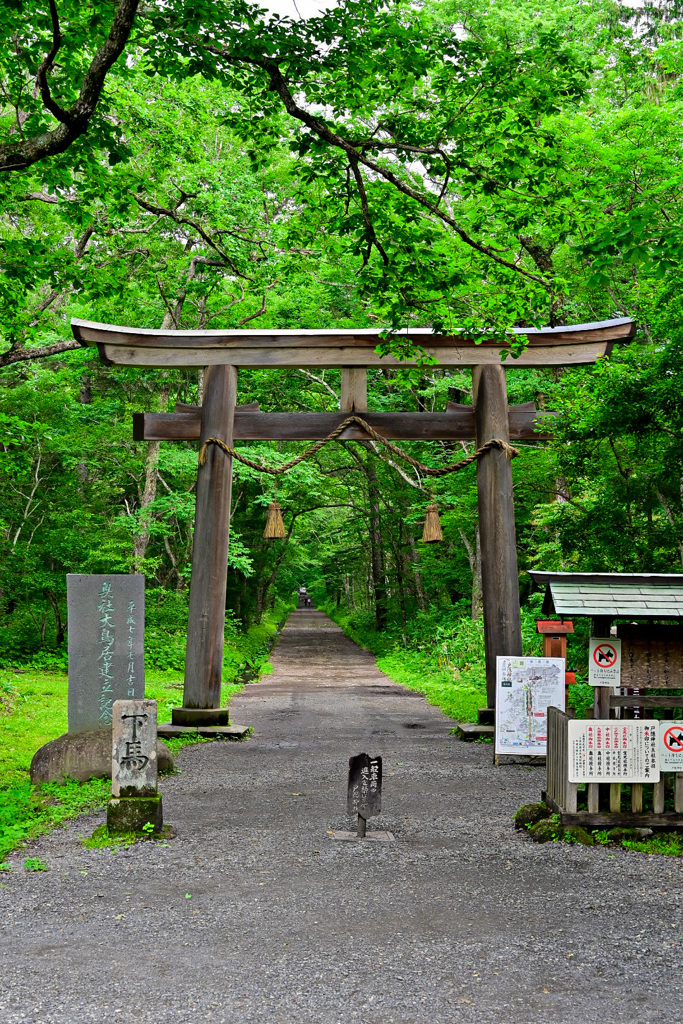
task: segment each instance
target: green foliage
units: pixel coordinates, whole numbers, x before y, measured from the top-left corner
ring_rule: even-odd
[[[36,856],[31,858],[26,858],[23,863],[25,870],[29,872],[39,872],[48,871],[49,869],[48,865]]]
[[[37,837],[79,814],[101,809],[105,804],[110,792],[111,784],[109,780],[91,780],[85,783],[79,783],[68,779],[64,784],[50,783],[34,788],[28,781],[0,788],[0,858],[5,856],[20,844]]]
[[[574,709],[576,718],[581,719],[592,717],[595,697],[594,688],[585,684],[576,683],[568,688],[568,703],[570,707]]]
[[[624,839],[622,845],[627,849],[651,855],[658,855],[679,857],[683,855],[683,836],[678,832],[664,833],[655,834],[643,839]]]

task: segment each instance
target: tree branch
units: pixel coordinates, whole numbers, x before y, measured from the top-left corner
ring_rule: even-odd
[[[251,315],[246,317],[238,322],[237,326],[240,327],[252,320],[257,318],[266,313],[266,302],[267,292],[277,285],[281,278],[278,278],[265,288],[261,306],[258,311]]]
[[[0,354],[0,368],[19,362],[48,357],[64,352],[78,349],[82,347],[78,341],[63,341],[35,348],[21,348]]]
[[[54,0],[48,0],[52,24],[53,36],[52,46],[39,66],[36,77],[36,84],[41,96],[44,107],[65,125],[69,125],[71,118],[70,114],[59,105],[52,97],[47,80],[47,73],[53,66],[55,57],[61,46],[63,38],[61,34],[58,15]]]
[[[466,245],[498,264],[547,288],[550,284],[543,277],[532,273],[496,254],[491,247],[476,241],[447,213],[426,196],[397,176],[394,172],[371,159],[363,152],[356,149],[352,144],[332,130],[323,122],[297,104],[277,63],[270,59],[233,56],[214,47],[207,47],[210,51],[216,53],[233,64],[246,63],[262,69],[268,76],[272,90],[279,96],[288,114],[302,123],[330,145],[342,150],[353,167],[354,161],[362,165],[387,181],[400,193],[413,200],[453,230]]]
[[[68,110],[63,111],[52,101],[45,76],[61,43],[61,37],[54,3],[50,0],[51,13],[53,17],[53,44],[40,67],[39,74],[44,81],[45,89],[42,88],[41,77],[38,81],[44,105],[61,121],[56,128],[29,139],[13,142],[0,146],[0,171],[23,170],[48,157],[62,153],[78,138],[86,132],[99,100],[107,73],[123,51],[130,35],[140,0],[120,0],[108,37],[93,59],[83,78],[78,98]]]
[[[180,225],[186,225],[192,227],[209,247],[220,256],[222,261],[227,264],[235,275],[246,280],[253,280],[249,276],[241,272],[228,254],[215,241],[194,219],[181,216],[174,210],[154,205],[143,199],[136,194],[132,194],[135,200],[141,208],[158,216],[167,217]]]

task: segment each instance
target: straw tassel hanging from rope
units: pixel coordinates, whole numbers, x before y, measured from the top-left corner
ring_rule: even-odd
[[[280,503],[276,500],[273,500],[268,508],[266,524],[263,534],[264,539],[283,539],[287,536],[282,516]]]
[[[443,536],[436,502],[432,502],[427,506],[422,538],[423,542],[428,543],[440,542],[443,541]]]

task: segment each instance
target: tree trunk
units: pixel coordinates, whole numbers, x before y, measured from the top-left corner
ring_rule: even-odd
[[[147,454],[145,462],[145,482],[140,501],[141,520],[140,525],[140,532],[133,537],[133,568],[135,572],[140,572],[150,539],[149,524],[145,517],[145,511],[156,498],[158,478],[158,466],[160,447],[160,441],[150,441],[148,445]],[[160,412],[165,410],[170,392],[170,384],[164,384],[159,397],[158,408]]]
[[[274,566],[270,576],[266,582],[259,585],[257,592],[257,601],[255,621],[259,625],[266,607],[266,601],[268,594],[276,579],[289,542],[291,537],[294,525],[297,516],[293,514],[287,534],[281,546]]]
[[[400,550],[395,549],[395,563],[397,586],[400,610],[401,612],[402,628],[405,633],[407,622],[404,581],[403,561]]]
[[[54,613],[57,633],[56,638],[57,646],[61,646],[63,643],[65,635],[65,630],[59,607],[58,601],[53,591],[49,588],[45,588],[45,594],[48,601],[52,607]]]
[[[481,543],[479,526],[477,526],[475,532],[475,545],[473,547],[463,530],[459,529],[460,536],[466,549],[472,575],[472,585],[471,618],[476,620],[482,613],[482,588],[481,565]]]
[[[416,597],[419,608],[423,611],[426,609],[426,602],[425,595],[421,573],[419,567],[419,553],[412,533],[408,533],[408,541],[411,553],[415,586]]]
[[[683,566],[683,539],[678,533],[675,515],[670,502],[668,502],[660,490],[656,489],[655,492],[660,503],[664,510],[678,544],[681,561]],[[681,492],[683,496],[683,478],[681,484]]]
[[[369,535],[371,550],[371,564],[372,586],[374,594],[375,612],[375,624],[377,632],[381,632],[386,628],[387,618],[387,596],[386,581],[383,562],[380,510],[380,495],[375,466],[369,459],[364,465],[364,470],[368,486],[368,495],[370,516]]]

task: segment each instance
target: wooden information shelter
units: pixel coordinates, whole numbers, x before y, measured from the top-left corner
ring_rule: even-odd
[[[591,637],[621,640],[621,668],[618,686],[595,686],[593,718],[599,724],[618,717],[624,722],[632,718],[649,719],[658,710],[666,719],[678,714],[683,704],[683,574],[546,572],[533,570],[529,573],[535,582],[546,586],[543,613],[591,618]],[[556,708],[549,708],[547,779],[544,799],[565,826],[583,825],[590,828],[633,827],[683,827],[683,771],[663,771],[658,783],[587,782],[585,794],[578,792],[577,783],[568,781],[569,756],[568,725],[571,715]]]
[[[505,346],[498,341],[477,343],[465,337],[435,336],[427,329],[404,331],[399,336],[419,346],[443,367],[473,368],[473,406],[449,404],[446,413],[368,413],[366,371],[370,367],[416,366],[416,360],[401,361],[375,352],[381,340],[379,330],[225,330],[180,331],[130,328],[74,319],[71,323],[75,338],[83,345],[96,345],[103,363],[162,368],[205,368],[202,407],[179,406],[174,414],[138,414],[133,435],[140,440],[203,440],[216,436],[232,447],[234,441],[252,439],[295,440],[322,439],[351,412],[359,412],[376,431],[391,439],[476,440],[478,447],[490,439],[538,439],[548,435],[532,403],[508,408],[505,368],[557,366],[592,363],[635,335],[635,323],[628,317],[596,323],[544,329],[518,328],[513,332],[527,340],[520,358],[503,361]],[[172,710],[175,726],[227,726],[229,713],[220,704],[232,470],[232,459],[213,444],[198,475],[183,707]],[[478,505],[482,554],[482,574],[488,710],[495,705],[496,655],[521,655],[522,649],[511,465],[505,450],[489,449],[477,462]],[[342,373],[341,407],[339,413],[262,413],[254,407],[237,407],[238,368],[339,368]],[[366,438],[364,430],[354,423],[341,436],[342,440]]]

